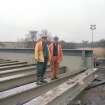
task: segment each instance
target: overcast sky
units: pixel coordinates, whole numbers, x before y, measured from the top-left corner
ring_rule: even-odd
[[[91,32],[89,29],[89,25],[92,24],[96,24],[96,28],[97,28],[94,33],[94,40],[99,40],[103,38],[105,38],[105,0],[0,0],[0,41],[15,41],[25,37],[23,36],[30,30],[35,30],[46,29],[51,32],[57,34],[60,38],[64,40],[69,41],[79,42],[83,40],[91,40]]]

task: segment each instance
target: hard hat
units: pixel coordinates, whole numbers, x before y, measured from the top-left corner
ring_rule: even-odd
[[[42,37],[40,38],[47,37],[48,37],[48,31],[46,30],[41,30],[40,36]]]
[[[53,40],[56,41],[60,40],[59,39],[58,36],[54,36]]]

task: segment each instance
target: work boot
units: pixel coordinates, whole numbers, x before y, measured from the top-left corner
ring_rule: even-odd
[[[47,83],[47,81],[45,80],[41,80],[42,83]]]
[[[51,78],[51,80],[55,80],[55,78]]]
[[[43,84],[41,81],[37,81],[36,84],[39,85],[43,85]]]
[[[46,82],[48,81],[44,80],[43,76],[40,81],[40,82],[44,83],[48,83]]]
[[[58,77],[56,76],[50,79],[53,80],[58,79]]]
[[[56,79],[58,79],[57,75],[55,78]]]
[[[38,85],[42,85],[43,83],[41,81],[41,77],[37,77],[37,81],[36,84]]]

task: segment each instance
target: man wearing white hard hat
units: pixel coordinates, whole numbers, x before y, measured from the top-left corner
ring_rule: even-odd
[[[48,45],[47,36],[47,32],[43,32],[43,30],[40,35],[41,37],[37,42],[35,48],[35,59],[37,63],[37,84],[40,85],[47,82],[47,81],[44,80],[44,76],[46,71],[48,62],[50,62],[50,53]]]

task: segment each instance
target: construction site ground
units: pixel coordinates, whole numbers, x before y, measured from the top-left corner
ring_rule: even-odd
[[[72,100],[74,101],[69,104],[72,105],[105,105],[105,65],[104,67],[102,66],[101,66],[98,71],[97,73],[98,77],[91,83],[93,84],[89,84],[91,85],[86,89],[74,100]]]

